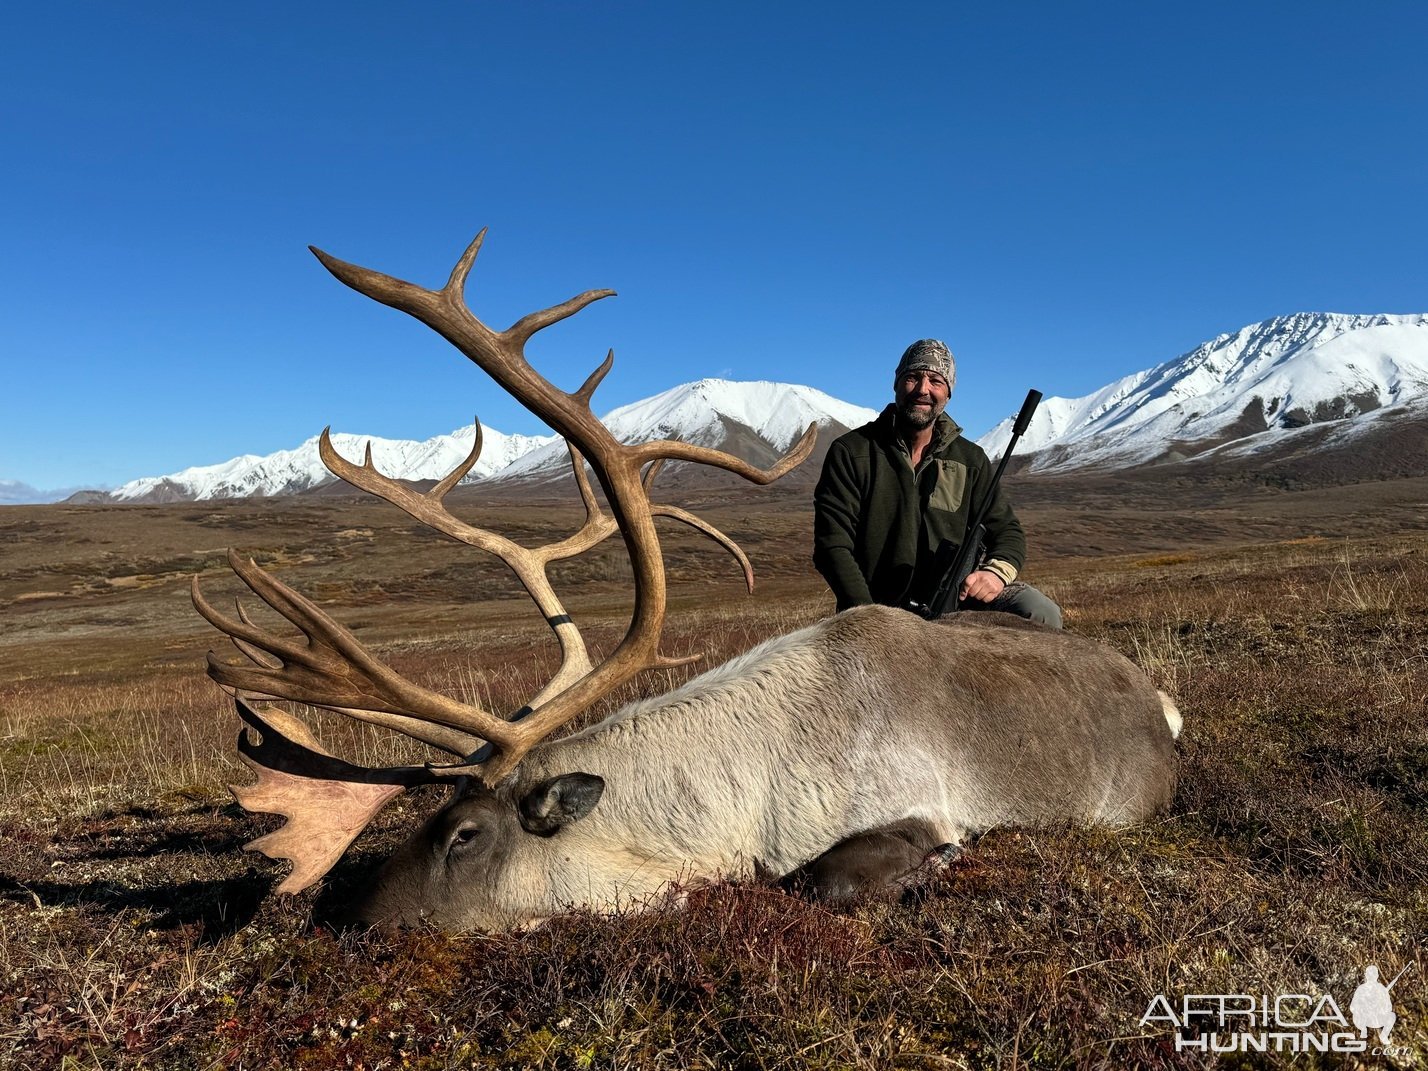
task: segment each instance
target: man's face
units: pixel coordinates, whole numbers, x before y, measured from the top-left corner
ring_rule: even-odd
[[[924,369],[909,371],[898,378],[895,384],[895,404],[898,417],[903,424],[917,430],[928,428],[944,410],[950,397],[950,389],[945,379],[938,373]]]

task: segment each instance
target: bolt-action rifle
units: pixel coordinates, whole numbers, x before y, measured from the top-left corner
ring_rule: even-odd
[[[1014,424],[1010,440],[975,516],[969,524],[966,536],[960,545],[944,540],[934,555],[934,568],[942,578],[932,599],[925,605],[910,602],[909,607],[931,621],[961,608],[962,601],[961,592],[966,579],[981,563],[985,538],[985,518],[995,497],[999,482],[1017,441],[1025,432],[1042,397],[1041,392],[1031,389],[1028,393]]]

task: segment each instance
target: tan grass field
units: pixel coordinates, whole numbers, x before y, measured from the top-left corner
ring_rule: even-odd
[[[397,802],[319,890],[288,900],[269,895],[281,868],[240,848],[273,822],[235,807],[224,784],[246,778],[233,749],[237,720],[201,664],[216,635],[188,606],[187,577],[199,572],[211,597],[238,590],[222,559],[229,544],[259,555],[413,678],[508,709],[518,706],[556,665],[553,643],[501,566],[444,543],[382,503],[323,498],[130,508],[10,507],[0,514],[0,1066],[23,1068],[830,1068],[1204,1067],[1211,1055],[1177,1048],[1171,1027],[1140,1021],[1155,994],[1331,994],[1344,1012],[1367,964],[1397,983],[1392,1055],[1225,1057],[1225,1066],[1422,1066],[1428,1053],[1428,540],[1420,486],[1402,485],[1176,508],[1126,500],[1118,516],[1085,495],[1030,494],[1023,514],[1038,554],[1030,577],[1064,604],[1069,627],[1118,647],[1176,696],[1185,717],[1179,791],[1168,815],[1136,830],[1002,830],[982,837],[913,904],[870,903],[836,913],[758,886],[714,886],[637,917],[568,917],[527,935],[488,938],[334,933],[324,915],[436,800],[433,789]],[[749,598],[724,553],[684,532],[671,533],[669,653],[706,650],[708,665],[831,611],[831,601],[807,563],[807,500],[712,493],[690,505],[744,544],[762,580]],[[594,648],[610,649],[624,629],[628,570],[614,541],[556,578]],[[514,536],[560,533],[577,522],[563,505],[468,503],[462,509]],[[320,731],[341,754],[372,763],[409,748],[325,719]],[[680,669],[641,682],[640,695],[662,691],[694,672]]]

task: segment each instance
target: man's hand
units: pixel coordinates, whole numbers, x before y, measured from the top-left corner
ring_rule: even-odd
[[[964,600],[969,599],[985,603],[989,603],[999,596],[1006,586],[1002,578],[995,573],[988,570],[978,570],[971,573],[963,583],[959,597]]]

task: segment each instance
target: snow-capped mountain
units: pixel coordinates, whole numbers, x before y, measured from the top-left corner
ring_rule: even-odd
[[[674,388],[652,398],[615,409],[602,420],[624,442],[670,437],[699,445],[724,447],[759,464],[790,446],[811,422],[840,431],[876,417],[876,411],[846,403],[813,388],[787,384],[707,379]],[[302,493],[335,480],[319,459],[316,436],[294,449],[263,456],[245,455],[220,464],[190,468],[177,473],[134,480],[97,499],[115,502],[160,502]],[[366,443],[371,442],[374,463],[383,474],[409,480],[436,480],[448,474],[470,451],[475,430],[471,426],[421,442],[332,434],[333,444],[344,457],[360,462]],[[465,482],[488,479],[563,478],[569,473],[569,457],[563,442],[556,436],[508,435],[483,427],[483,453]]]
[[[1428,409],[1428,315],[1358,315],[1303,313],[1264,321],[1212,339],[1180,357],[1116,381],[1083,398],[1044,398],[1016,452],[1029,458],[1030,471],[1117,467],[1180,459],[1222,449],[1241,455],[1275,445],[1309,425],[1367,414],[1389,417],[1403,408]],[[1011,417],[977,440],[992,457],[1000,457],[1011,435]],[[1374,425],[1373,419],[1345,422],[1343,435]]]
[[[724,447],[748,438],[750,431],[770,449],[765,453],[780,454],[798,439],[811,422],[842,430],[856,427],[877,417],[877,410],[853,405],[811,387],[762,381],[736,382],[719,379],[703,379],[610,411],[601,420],[622,443],[671,438],[701,446]],[[499,480],[562,474],[569,470],[569,458],[563,442],[555,441],[523,456],[495,476]],[[761,465],[765,458],[748,458]]]
[[[336,480],[320,460],[317,436],[294,448],[264,456],[244,455],[216,465],[193,467],[171,475],[141,478],[122,485],[110,493],[109,500],[120,502],[154,502],[296,494]],[[385,474],[412,480],[441,479],[469,454],[474,438],[474,427],[467,427],[423,441],[394,440],[339,433],[330,436],[338,452],[350,460],[360,462],[370,441],[374,465]],[[553,436],[507,435],[484,427],[482,453],[467,480],[484,478],[506,467],[513,459],[553,441]]]

